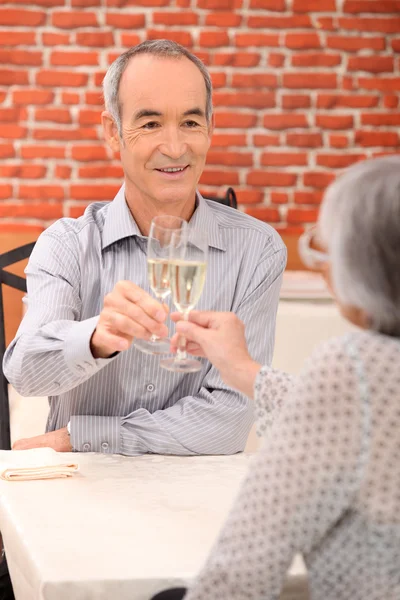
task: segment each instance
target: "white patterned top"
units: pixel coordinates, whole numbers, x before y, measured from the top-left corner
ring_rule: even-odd
[[[400,340],[369,332],[357,332],[327,342],[316,349],[298,378],[293,378],[267,367],[261,369],[255,384],[259,428],[265,435],[264,447],[254,458],[238,497],[206,564],[185,600],[270,600],[278,598],[286,572],[295,553],[302,552],[309,571],[312,600],[400,600]]]

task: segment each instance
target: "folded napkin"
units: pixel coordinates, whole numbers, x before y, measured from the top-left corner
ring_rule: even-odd
[[[44,479],[63,478],[72,476],[74,472],[78,471],[78,464],[71,461],[66,461],[64,453],[58,453],[50,448],[34,448],[36,449],[22,450],[0,451],[0,478],[9,481],[20,481],[40,479]]]

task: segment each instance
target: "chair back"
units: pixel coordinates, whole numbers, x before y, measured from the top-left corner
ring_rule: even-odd
[[[236,194],[233,188],[229,187],[226,192],[225,196],[221,197],[215,196],[207,196],[207,199],[209,199],[225,205],[236,209],[237,207],[237,199]]]
[[[9,413],[8,382],[3,371],[2,366],[4,355],[6,348],[5,320],[3,294],[3,284],[23,292],[27,292],[26,283],[26,279],[5,270],[5,268],[29,257],[36,242],[32,242],[23,246],[10,250],[0,255],[0,364],[1,368],[0,385],[0,448],[5,450],[10,449],[10,420]]]

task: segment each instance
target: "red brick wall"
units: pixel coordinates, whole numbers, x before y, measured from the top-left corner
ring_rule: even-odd
[[[214,100],[217,126],[202,184],[203,192],[222,193],[228,184],[236,189],[242,209],[281,228],[296,227],[315,220],[322,191],[340,169],[357,160],[384,152],[399,152],[400,44],[400,0],[35,0],[0,1],[0,229],[18,225],[45,226],[58,217],[80,215],[88,201],[111,199],[121,180],[121,167],[102,141],[99,117],[101,110],[101,82],[107,65],[123,50],[147,38],[171,38],[191,48],[210,68],[215,88]]]

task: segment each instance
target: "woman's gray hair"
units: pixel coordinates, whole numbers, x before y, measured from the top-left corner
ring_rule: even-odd
[[[212,84],[210,76],[206,68],[200,59],[178,43],[168,40],[161,40],[145,41],[138,45],[131,48],[119,56],[111,65],[108,69],[103,81],[103,91],[105,107],[112,115],[117,125],[119,134],[122,140],[121,105],[119,99],[119,89],[121,78],[130,60],[135,56],[142,54],[148,54],[160,57],[169,58],[180,58],[185,57],[195,64],[201,72],[205,83],[206,91],[206,118],[208,123],[211,123],[212,113]]]
[[[318,225],[321,241],[327,246],[330,256],[333,286],[338,298],[342,303],[356,307],[365,311],[369,317],[371,329],[389,335],[400,336],[400,156],[387,156],[361,162],[351,167],[328,188],[321,208]]]

